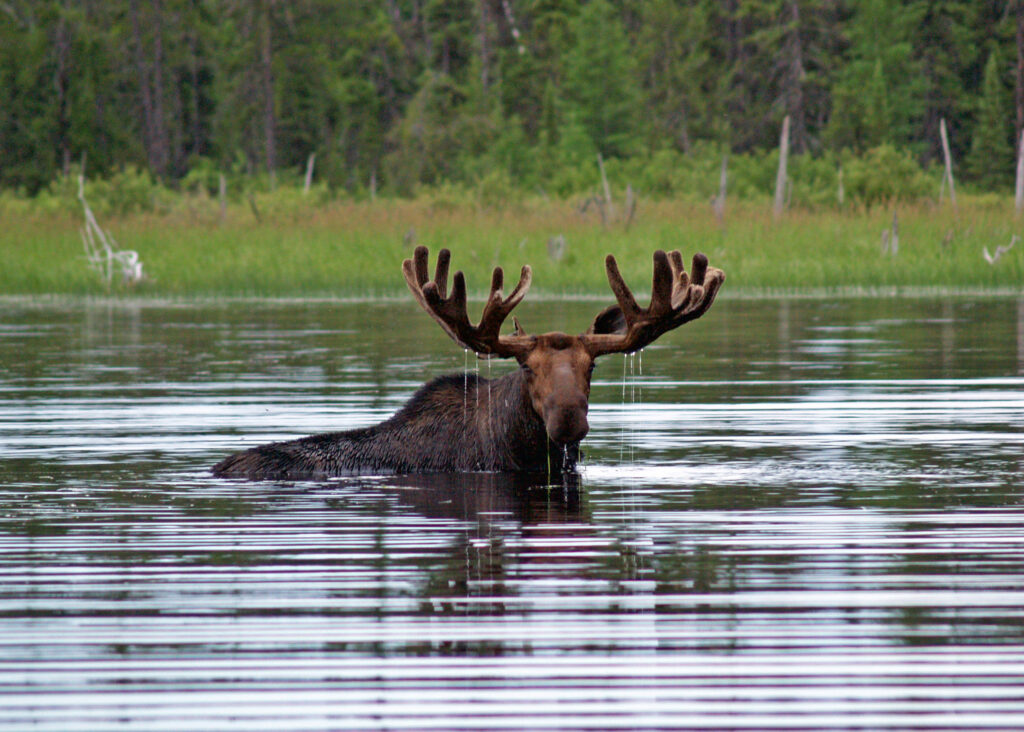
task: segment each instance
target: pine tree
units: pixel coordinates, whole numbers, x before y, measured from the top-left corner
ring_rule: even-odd
[[[635,56],[622,24],[613,7],[605,0],[593,0],[582,8],[573,25],[574,45],[567,54],[564,92],[568,101],[569,115],[582,125],[599,151],[607,157],[628,155],[637,149],[643,137],[641,128],[640,107]]]
[[[651,120],[651,148],[673,147],[685,152],[689,151],[695,138],[712,135],[714,99],[704,88],[709,76],[710,59],[707,44],[709,33],[706,9],[700,4],[685,6],[670,0],[651,0],[641,5],[641,20],[637,48],[642,75],[645,106]]]
[[[992,51],[985,66],[981,95],[978,106],[978,115],[973,134],[971,150],[965,162],[968,175],[984,188],[993,189],[1007,185],[1012,177],[1013,152],[1009,136],[1009,118],[1006,112],[1005,98],[1007,93],[1000,77],[1000,63],[997,51]]]
[[[926,90],[920,60],[914,58],[914,49],[911,41],[925,11],[920,3],[893,3],[888,0],[861,0],[853,5],[853,12],[844,26],[849,43],[844,57],[832,57],[834,79],[831,90],[832,109],[825,136],[828,146],[834,150],[851,149],[860,151],[887,142],[903,147],[912,142],[915,126],[924,113]]]
[[[0,187],[38,192],[85,157],[90,177],[133,165],[172,182],[195,170],[296,173],[315,150],[317,180],[354,189],[369,182],[404,190],[438,180],[472,181],[501,166],[520,184],[561,175],[565,192],[590,175],[595,155],[642,158],[656,149],[699,150],[707,141],[758,154],[776,147],[779,120],[790,115],[793,149],[863,152],[880,144],[911,151],[923,162],[939,157],[938,121],[946,118],[955,155],[981,186],[1001,186],[1011,172],[1013,141],[1003,112],[1024,110],[1024,24],[1024,0],[586,0],[254,0],[9,0],[0,3]],[[998,69],[999,58],[1018,61],[1015,107],[1010,108],[1010,68]]]
[[[877,58],[868,86],[864,89],[863,102],[863,127],[862,142],[866,148],[872,148],[891,141],[891,116],[888,97],[888,88],[881,60]]]
[[[497,4],[498,25],[503,31],[497,36],[501,105],[506,118],[520,125],[528,143],[532,145],[551,143],[557,139],[560,116],[561,87],[563,79],[563,56],[569,45],[572,20],[578,10],[577,3],[567,0],[533,0],[514,2],[504,0]]]
[[[972,2],[936,2],[932,0],[914,0],[909,4],[919,10],[920,20],[913,29],[913,41],[915,58],[919,64],[923,86],[923,109],[913,135],[923,143],[923,159],[928,160],[941,160],[940,121],[944,119],[951,132],[950,144],[955,159],[964,155],[968,137],[957,132],[968,128],[973,105],[965,83],[966,72],[975,64],[979,53],[980,39],[973,33],[982,3]]]

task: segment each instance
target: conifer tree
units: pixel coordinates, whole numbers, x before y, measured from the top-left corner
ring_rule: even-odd
[[[916,130],[911,134],[923,143],[922,158],[926,160],[941,160],[940,121],[944,119],[951,132],[950,144],[955,158],[962,156],[967,145],[967,136],[956,132],[967,128],[973,105],[967,85],[967,71],[977,62],[979,39],[973,32],[982,3],[970,2],[935,2],[931,0],[914,0],[910,5],[918,9],[920,20],[913,30],[914,55],[920,67],[923,86],[923,109]]]
[[[881,58],[876,60],[870,80],[864,91],[863,140],[866,148],[874,147],[890,141],[891,129],[891,116],[889,108],[888,91],[886,80],[882,65]]]
[[[709,34],[706,9],[701,2],[686,6],[670,0],[653,0],[643,4],[638,43],[638,53],[646,108],[651,118],[651,148],[672,147],[689,152],[695,137],[707,137],[712,130],[714,95],[708,93],[710,60],[707,45]]]
[[[627,155],[636,150],[642,138],[635,57],[623,26],[614,9],[607,0],[593,0],[582,8],[573,24],[574,44],[567,55],[564,93],[569,102],[569,112],[584,128],[599,151],[607,157]]]
[[[776,147],[778,122],[790,115],[793,151],[850,150],[858,154],[885,144],[924,163],[939,158],[938,122],[946,119],[954,155],[981,186],[1000,186],[1012,173],[1013,140],[1004,111],[1024,112],[1024,0],[586,0],[257,0],[7,0],[0,3],[0,187],[38,193],[85,158],[90,177],[134,166],[173,184],[190,176],[270,171],[287,183],[315,151],[317,181],[351,189],[368,185],[406,191],[437,181],[471,182],[502,165],[519,184],[557,176],[565,193],[592,179],[595,156],[632,158],[631,169],[642,170],[655,150],[701,151],[722,143],[732,152],[761,154]],[[1015,108],[1011,108],[1009,60],[1017,61]]]
[[[971,149],[965,163],[968,175],[984,188],[991,189],[1005,186],[1010,180],[1013,167],[1013,151],[1009,138],[1009,117],[1006,112],[1005,98],[1007,93],[1000,77],[1000,63],[997,50],[989,55],[984,71],[981,94],[978,106],[978,114],[972,138]]]
[[[892,3],[887,0],[860,0],[855,5],[844,29],[850,43],[844,57],[833,57],[830,62],[834,68],[831,95],[832,110],[825,134],[828,146],[836,150],[848,149],[862,151],[885,142],[904,147],[912,142],[913,128],[924,113],[926,90],[920,61],[914,57],[913,39],[924,12],[921,2]]]

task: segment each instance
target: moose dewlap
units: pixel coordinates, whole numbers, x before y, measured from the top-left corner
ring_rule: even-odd
[[[361,474],[487,471],[540,472],[575,469],[580,441],[587,435],[590,384],[596,358],[613,353],[634,353],[666,333],[706,313],[725,279],[723,271],[709,266],[705,255],[697,253],[687,274],[680,252],[655,251],[651,304],[642,309],[623,280],[613,255],[606,258],[606,273],[617,303],[600,312],[586,331],[576,336],[556,332],[527,335],[513,316],[514,332],[502,336],[501,325],[529,290],[532,269],[524,265],[517,286],[504,297],[502,268],[493,271],[490,291],[479,323],[473,326],[468,317],[465,277],[461,271],[455,273],[448,292],[449,250],[440,250],[432,280],[429,276],[427,248],[420,246],[402,268],[407,283],[417,301],[458,344],[484,357],[515,358],[521,368],[491,381],[472,374],[442,376],[424,384],[396,414],[379,425],[263,445],[230,456],[212,468],[215,475],[253,479],[302,479]]]

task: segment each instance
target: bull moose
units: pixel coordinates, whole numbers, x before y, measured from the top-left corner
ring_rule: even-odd
[[[400,473],[447,473],[477,471],[539,472],[574,469],[579,456],[579,444],[589,430],[587,418],[590,384],[596,358],[613,353],[635,353],[667,332],[703,315],[710,307],[726,276],[698,252],[687,274],[680,252],[655,251],[651,305],[641,309],[625,282],[612,255],[606,257],[607,278],[618,303],[602,310],[588,329],[577,337],[561,333],[527,334],[513,315],[514,331],[506,336],[499,332],[505,319],[528,292],[532,276],[530,266],[523,266],[519,282],[506,298],[503,294],[503,269],[494,268],[490,290],[479,323],[473,326],[468,315],[465,275],[458,270],[448,293],[449,250],[440,250],[433,279],[429,279],[427,248],[420,246],[401,268],[414,298],[454,341],[482,357],[515,358],[520,368],[496,379],[485,379],[476,374],[443,375],[423,385],[395,415],[378,425],[263,445],[232,455],[212,468],[217,476],[257,479],[310,479],[361,474]]]

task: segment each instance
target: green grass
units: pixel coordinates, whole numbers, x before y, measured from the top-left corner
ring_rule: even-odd
[[[260,201],[260,221],[245,203],[230,206],[223,219],[213,201],[184,199],[165,213],[139,213],[118,217],[98,213],[100,223],[124,248],[137,250],[150,280],[130,291],[117,283],[112,290],[150,296],[376,297],[405,294],[399,263],[411,254],[413,243],[453,250],[453,267],[465,270],[472,290],[479,292],[488,286],[490,269],[500,263],[511,280],[524,262],[534,266],[534,292],[550,295],[608,295],[602,261],[605,253],[615,253],[625,276],[638,292],[649,290],[652,250],[659,248],[706,252],[713,263],[728,272],[728,294],[929,290],[952,291],[1024,291],[1024,241],[992,267],[982,258],[982,249],[1005,245],[1021,228],[1014,218],[1011,201],[990,196],[963,199],[956,214],[949,205],[907,204],[899,205],[899,252],[894,256],[881,254],[881,232],[892,224],[893,207],[841,212],[794,210],[775,221],[766,202],[731,203],[721,224],[707,205],[667,201],[641,201],[631,226],[603,225],[595,211],[582,213],[570,202],[527,201],[501,211],[425,198],[415,201],[337,202],[308,206],[291,199],[276,208],[272,196]],[[67,210],[43,213],[23,204],[0,212],[5,224],[0,231],[0,293],[11,295],[101,295],[107,293],[97,274],[88,268],[78,231],[82,219]],[[548,255],[548,239],[562,234],[568,243],[566,256],[558,263]]]

